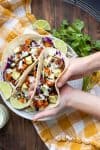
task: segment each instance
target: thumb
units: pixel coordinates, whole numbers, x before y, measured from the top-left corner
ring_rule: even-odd
[[[68,81],[71,76],[71,72],[69,70],[65,70],[65,72],[63,72],[63,73],[59,79],[58,79],[57,83],[57,87],[60,88],[67,82],[67,79]]]

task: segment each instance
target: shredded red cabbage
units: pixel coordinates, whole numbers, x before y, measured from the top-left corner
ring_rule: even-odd
[[[42,40],[44,43],[47,42],[53,45],[52,39],[49,37],[46,37],[42,38]]]

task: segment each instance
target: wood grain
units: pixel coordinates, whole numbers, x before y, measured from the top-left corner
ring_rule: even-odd
[[[78,18],[83,20],[84,21],[86,26],[84,31],[89,34],[94,38],[92,39],[100,39],[100,23],[98,22],[96,22],[95,18],[94,18],[79,8],[73,5],[67,3],[62,0],[32,0],[32,11],[38,19],[42,18],[43,19],[47,19],[53,27],[58,27],[63,19],[66,19],[71,22],[76,19]],[[17,116],[13,112],[9,111],[10,113],[10,119],[7,125],[1,130],[0,131],[0,150],[47,150],[46,146],[44,144],[41,140],[39,136],[37,134],[31,122],[27,120],[21,118]],[[1,103],[1,99],[0,97],[0,101]]]

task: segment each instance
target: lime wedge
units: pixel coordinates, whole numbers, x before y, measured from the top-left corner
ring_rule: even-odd
[[[67,44],[63,41],[59,39],[55,39],[57,38],[53,39],[53,43],[55,47],[56,48],[63,52],[65,55],[67,52]]]
[[[22,102],[18,101],[18,99],[14,97],[11,97],[10,100],[10,102],[13,108],[21,110],[22,109],[27,108],[30,104],[31,100],[29,100],[29,101],[25,103],[20,103]]]
[[[9,99],[11,97],[12,91],[13,90],[11,85],[7,82],[3,81],[0,81],[0,92],[2,93],[5,98],[5,99]]]
[[[33,28],[41,28],[45,30],[50,31],[51,30],[50,23],[49,25],[48,21],[44,20],[36,20],[33,25]]]

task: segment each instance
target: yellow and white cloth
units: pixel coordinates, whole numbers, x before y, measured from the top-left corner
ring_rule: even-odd
[[[91,116],[76,110],[70,109],[72,110],[66,111],[62,116],[57,118],[57,119],[49,121],[39,122],[34,123],[34,125],[37,131],[41,138],[50,150],[100,150],[100,121],[97,120]],[[32,29],[32,23],[36,20],[35,16],[31,14],[31,1],[29,0],[0,0],[0,58],[2,55],[2,53],[7,43],[8,43],[13,39],[19,35],[23,34],[28,31],[26,30]]]

